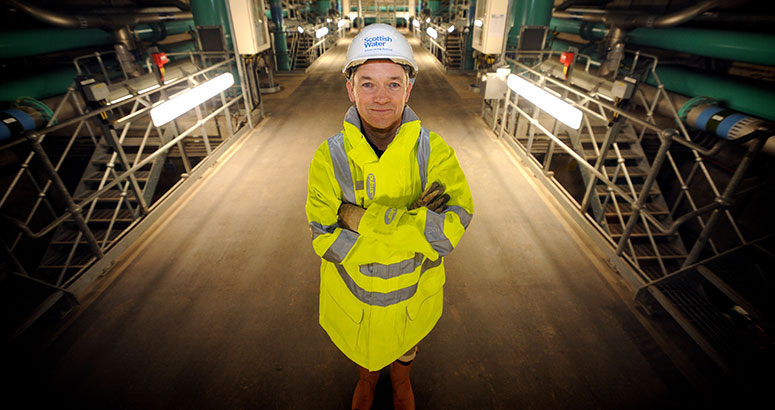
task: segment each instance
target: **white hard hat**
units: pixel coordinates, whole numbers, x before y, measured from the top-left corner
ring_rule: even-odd
[[[353,40],[347,51],[346,61],[342,71],[345,76],[349,78],[351,68],[359,66],[368,60],[381,59],[388,59],[398,64],[411,67],[409,74],[410,78],[414,78],[419,68],[414,59],[412,49],[407,39],[392,26],[385,24],[372,24],[364,27],[361,31]]]

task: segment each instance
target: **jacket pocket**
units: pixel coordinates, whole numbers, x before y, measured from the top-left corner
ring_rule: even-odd
[[[414,303],[410,302],[406,307],[407,322],[404,340],[414,343],[427,335],[433,327],[441,315],[443,304],[443,288],[439,287],[434,293]]]
[[[325,324],[327,329],[331,329],[345,344],[351,348],[357,347],[360,330],[364,317],[364,310],[355,304],[348,304],[345,295],[340,302],[332,296],[326,288],[321,292],[320,311],[321,321]]]

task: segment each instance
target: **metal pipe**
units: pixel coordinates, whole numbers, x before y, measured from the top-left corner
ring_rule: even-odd
[[[287,41],[283,27],[283,13],[281,0],[270,0],[270,10],[272,22],[274,23],[274,44],[275,54],[277,61],[276,66],[279,71],[290,71]]]
[[[637,28],[631,30],[626,34],[628,43],[687,53],[701,56],[766,65],[775,65],[775,38],[775,34],[770,32],[762,33],[674,27],[661,29]],[[580,35],[583,38],[590,41],[603,39],[608,32],[608,28],[602,22],[584,21],[577,19],[566,19],[560,18],[555,14],[550,23],[550,27],[556,31]]]
[[[624,13],[615,11],[607,11],[603,13],[586,14],[586,13],[581,14],[577,12],[555,11],[552,17],[567,19],[578,19],[589,22],[604,23],[610,25],[618,26],[628,30],[636,27],[657,28],[669,28],[689,21],[706,11],[730,2],[722,0],[707,0],[673,13],[662,15],[654,15],[636,14],[629,12]],[[735,1],[732,3],[743,3],[747,1]]]
[[[750,144],[748,149],[721,196],[717,197],[715,200],[719,205],[712,213],[709,219],[687,257],[683,262],[682,267],[686,267],[692,264],[698,260],[708,241],[719,219],[725,211],[729,208],[731,200],[736,190],[756,156],[761,150],[767,138],[757,138],[753,144]]]
[[[191,19],[193,15],[189,12],[165,13],[124,14],[108,15],[67,15],[55,12],[24,2],[17,0],[3,0],[7,3],[14,7],[23,11],[42,22],[59,27],[74,29],[81,29],[93,27],[111,30],[119,28],[126,25],[133,26],[143,23],[150,23],[175,20]]]
[[[685,9],[669,14],[660,16],[647,15],[633,16],[624,18],[624,25],[629,26],[655,28],[665,28],[670,27],[684,23],[692,19],[703,12],[730,2],[729,0],[706,0],[706,1],[698,3]],[[740,3],[740,1],[734,1],[731,3]]]
[[[97,28],[82,29],[78,30],[58,28],[39,28],[41,29],[0,32],[0,58],[16,58],[82,48],[113,44],[112,34]],[[168,36],[187,32],[194,25],[191,19],[138,25],[132,30],[135,37],[145,41],[160,41]],[[153,28],[157,24],[162,30]]]

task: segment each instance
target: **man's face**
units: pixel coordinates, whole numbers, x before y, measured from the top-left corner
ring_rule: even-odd
[[[375,61],[369,61],[359,67],[346,84],[349,98],[356,106],[362,121],[368,126],[376,130],[388,130],[398,125],[401,119],[404,107],[409,98],[412,87],[404,70],[400,65],[389,61],[379,60]]]

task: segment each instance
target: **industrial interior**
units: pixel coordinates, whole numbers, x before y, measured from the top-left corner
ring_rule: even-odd
[[[95,0],[1,0],[0,5],[0,302],[2,306],[4,397],[13,409],[47,406],[111,409],[348,409],[358,369],[336,349],[318,323],[320,267],[304,212],[309,165],[316,148],[339,130],[349,105],[342,70],[348,45],[362,27],[378,22],[396,26],[409,40],[420,68],[408,105],[454,149],[470,186],[477,210],[459,245],[448,257],[442,319],[420,344],[412,378],[418,409],[598,409],[747,408],[746,404],[772,402],[774,344],[775,188],[775,6],[769,2],[717,0]],[[391,409],[390,380],[381,374],[373,409]]]

